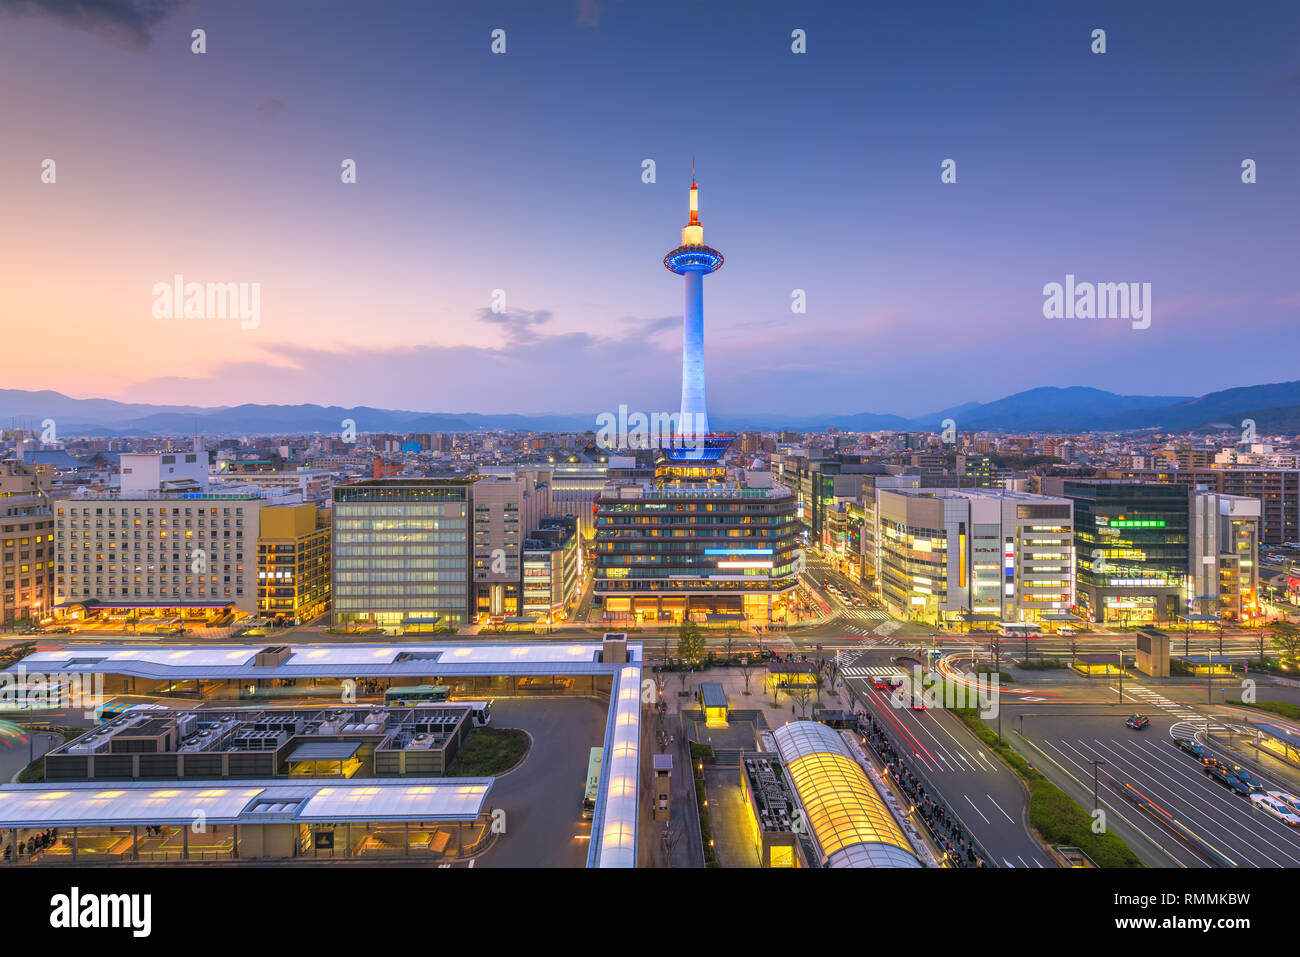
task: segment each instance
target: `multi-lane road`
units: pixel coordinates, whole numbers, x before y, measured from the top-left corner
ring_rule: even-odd
[[[921,711],[895,707],[887,692],[875,689],[873,678],[899,672],[887,648],[860,651],[841,671],[852,695],[879,728],[883,729],[891,744],[930,793],[942,799],[948,810],[988,853],[997,867],[1055,867],[1053,859],[1032,837],[1026,825],[1028,794],[1018,777],[997,757],[990,753],[956,716],[939,708]]]

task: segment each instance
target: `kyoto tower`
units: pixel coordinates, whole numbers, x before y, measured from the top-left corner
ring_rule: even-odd
[[[730,444],[731,436],[710,434],[706,406],[703,337],[703,277],[719,269],[725,260],[721,252],[703,244],[703,232],[698,213],[698,186],[692,168],[692,182],[689,194],[689,222],[681,229],[681,245],[668,253],[663,260],[665,268],[685,279],[681,402],[677,436],[673,447],[664,450],[673,461],[716,461]]]

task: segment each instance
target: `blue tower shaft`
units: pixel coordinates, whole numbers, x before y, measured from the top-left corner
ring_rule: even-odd
[[[704,332],[702,295],[703,289],[703,271],[689,270],[683,273],[685,294],[684,302],[681,403],[678,430],[685,438],[709,433],[705,387]]]

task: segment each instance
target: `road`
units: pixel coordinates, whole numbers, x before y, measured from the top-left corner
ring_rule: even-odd
[[[965,830],[989,853],[998,867],[1055,867],[1055,861],[1031,835],[1026,825],[1028,794],[1018,777],[983,745],[956,716],[939,708],[923,711],[896,708],[885,693],[873,688],[872,677],[899,671],[886,650],[860,652],[842,672],[853,697],[886,733],[894,749],[905,758],[928,792],[940,797]]]
[[[1070,779],[1074,787],[1066,786],[1085,807],[1092,807],[1093,761],[1099,761],[1097,797],[1108,816],[1164,852],[1163,866],[1196,867],[1223,865],[1196,849],[1196,843],[1188,841],[1125,798],[1116,785],[1130,785],[1238,867],[1300,867],[1300,832],[1254,809],[1250,801],[1207,777],[1200,761],[1173,744],[1175,735],[1203,743],[1208,753],[1231,765],[1234,757],[1205,734],[1206,721],[1181,720],[1157,711],[1146,728],[1136,732],[1124,726],[1124,715],[1132,710],[1117,704],[1107,710],[1091,714],[1069,713],[1027,715],[1023,723],[1025,740],[1042,756],[1041,771],[1047,761]],[[1250,768],[1267,788],[1288,791],[1295,785]]]

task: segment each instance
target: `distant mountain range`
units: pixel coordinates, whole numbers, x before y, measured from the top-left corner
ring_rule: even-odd
[[[1300,381],[1228,389],[1198,397],[1121,395],[1088,387],[1040,387],[986,403],[970,402],[915,418],[876,413],[831,414],[809,417],[750,415],[742,418],[714,417],[715,428],[814,431],[834,427],[847,431],[910,430],[937,431],[950,418],[959,431],[1078,432],[1241,428],[1244,419],[1253,419],[1258,433],[1300,434]],[[54,419],[58,436],[250,435],[326,433],[340,432],[344,419],[352,419],[358,432],[464,432],[502,430],[533,431],[581,431],[595,428],[596,414],[518,414],[440,413],[314,405],[167,406],[126,403],[103,399],[74,399],[57,392],[0,389],[0,426],[16,425],[39,431],[44,418]]]

